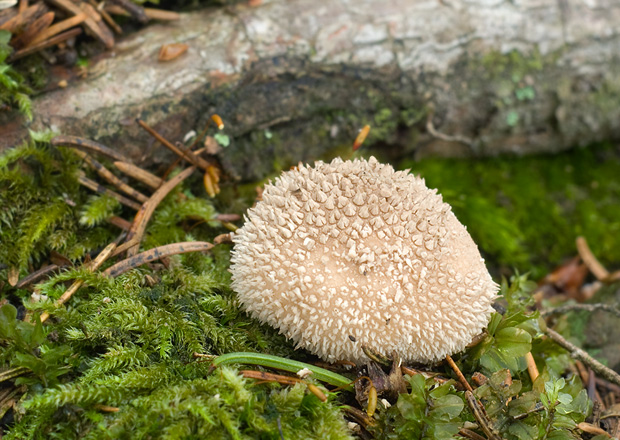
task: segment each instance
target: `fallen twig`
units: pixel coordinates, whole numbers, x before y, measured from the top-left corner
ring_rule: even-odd
[[[116,244],[112,243],[102,250],[97,257],[85,266],[89,271],[94,271],[98,269],[107,259],[113,252],[116,248]],[[56,306],[60,306],[70,299],[75,292],[83,285],[83,280],[76,280],[63,294],[56,302]],[[41,313],[40,319],[42,323],[46,321],[50,316],[48,312]]]
[[[119,6],[129,13],[133,18],[142,23],[146,23],[150,20],[143,7],[128,0],[110,0],[110,2]]]
[[[108,268],[104,273],[112,277],[116,277],[134,268],[159,259],[163,257],[185,253],[206,251],[211,249],[214,245],[207,242],[181,242],[157,247],[143,252],[119,262]]]
[[[617,385],[620,385],[620,375],[593,358],[583,350],[568,341],[559,334],[550,328],[547,328],[546,333],[549,337],[559,345],[571,353],[572,357],[578,359],[591,368],[595,372],[607,380]]]
[[[481,436],[473,431],[470,430],[465,428],[461,428],[458,433],[461,436],[467,438],[471,440],[487,440],[482,436]]]
[[[81,171],[78,177],[78,182],[82,185],[98,193],[107,195],[117,200],[122,204],[131,208],[137,211],[141,210],[141,205],[121,195],[116,192],[111,190],[88,178]]]
[[[456,374],[459,381],[467,391],[472,392],[473,392],[473,389],[464,376],[456,364],[453,360],[449,355],[448,356],[447,354],[446,359],[448,363],[455,373]]]
[[[466,400],[471,411],[478,424],[487,437],[488,440],[501,440],[501,438],[494,432],[489,420],[485,413],[483,412],[483,408],[479,401],[477,400],[472,391],[467,390],[465,393]]]
[[[78,15],[83,12],[86,13],[87,17],[84,21],[84,25],[90,32],[94,36],[105,45],[108,50],[114,47],[114,37],[110,29],[103,23],[100,15],[90,4],[82,2],[79,6],[76,4],[69,0],[46,0],[71,15]]]
[[[54,146],[67,146],[90,152],[94,152],[108,157],[117,161],[131,163],[130,159],[118,152],[104,145],[94,141],[74,136],[56,136],[49,142]]]
[[[137,244],[127,250],[127,256],[130,257],[136,254],[145,231],[147,224],[159,203],[163,200],[170,191],[194,172],[196,168],[192,166],[182,171],[165,183],[153,194],[149,200],[142,205],[135,217],[131,228],[127,236],[127,241],[134,239],[137,241]]]
[[[597,259],[594,255],[589,247],[585,238],[581,236],[576,238],[576,246],[580,256],[584,263],[596,278],[601,281],[606,279],[609,275],[609,272],[605,268]]]
[[[196,155],[188,149],[180,145],[174,145],[162,136],[142,120],[137,118],[137,123],[163,145],[179,156],[186,159],[193,165],[206,171],[210,165],[207,161]]]
[[[143,203],[147,201],[148,197],[127,184],[117,177],[102,164],[91,157],[86,153],[80,150],[76,150],[77,154],[84,159],[87,164],[97,172],[100,176],[126,194]]]
[[[114,164],[118,170],[122,172],[128,176],[133,178],[137,180],[154,189],[158,189],[164,182],[164,180],[141,168],[128,162],[124,161],[115,161]]]
[[[161,9],[153,8],[143,8],[145,15],[150,19],[156,20],[173,21],[180,19],[180,14],[174,12]],[[121,7],[116,5],[106,5],[105,10],[110,13],[116,15],[130,16],[130,13]]]
[[[80,24],[88,17],[84,12],[61,21],[49,27],[42,32],[38,35],[34,39],[30,44],[30,46],[37,44],[64,31]]]
[[[9,57],[9,61],[11,62],[29,55],[37,52],[48,47],[50,47],[65,41],[78,35],[82,33],[82,28],[75,28],[68,31],[59,34],[47,40],[37,43],[15,52]]]
[[[59,268],[59,266],[55,264],[50,264],[35,271],[31,273],[17,282],[14,287],[20,289],[25,287],[35,282],[47,274]]]

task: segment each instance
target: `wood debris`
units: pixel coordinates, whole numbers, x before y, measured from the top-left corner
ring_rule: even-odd
[[[176,20],[180,18],[179,14],[169,11],[145,8],[129,0],[110,0],[106,2],[97,0],[48,0],[35,2],[0,0],[0,30],[8,30],[12,35],[9,45],[15,50],[9,58],[10,62],[73,39],[84,31],[97,40],[108,50],[115,46],[115,34],[122,34],[122,29],[114,20],[110,14],[127,15],[141,23],[145,23],[152,19],[159,20]],[[172,59],[178,56],[186,50],[174,43],[167,56]],[[46,55],[47,60],[54,60],[54,56]]]

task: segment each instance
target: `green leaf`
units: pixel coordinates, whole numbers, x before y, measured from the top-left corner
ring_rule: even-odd
[[[458,417],[464,408],[464,402],[459,396],[452,394],[448,394],[433,401],[433,409],[431,410],[430,417],[437,419],[450,419]]]
[[[219,132],[214,135],[214,139],[223,147],[228,147],[230,144],[230,138],[226,134],[220,133]]]
[[[9,340],[15,339],[16,335],[16,324],[17,310],[12,304],[6,304],[0,308],[0,338],[4,339]]]

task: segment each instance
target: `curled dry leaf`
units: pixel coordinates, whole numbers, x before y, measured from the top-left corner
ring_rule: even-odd
[[[187,44],[181,43],[173,43],[169,44],[165,44],[161,46],[158,57],[158,61],[169,61],[174,59],[178,57],[187,51],[189,47]]]

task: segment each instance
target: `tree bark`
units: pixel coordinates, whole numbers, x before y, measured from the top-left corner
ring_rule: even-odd
[[[501,153],[552,152],[600,141],[620,139],[620,2],[616,0],[517,0],[509,1],[495,0],[264,0],[259,7],[239,6],[205,10],[184,15],[179,22],[152,25],[120,42],[109,56],[92,67],[87,79],[36,98],[34,105],[35,120],[29,125],[31,129],[51,128],[61,133],[89,137],[118,149],[139,162],[166,162],[171,158],[132,122],[139,116],[171,140],[180,140],[191,129],[199,130],[211,113],[218,112],[224,119],[232,144],[221,151],[220,158],[230,173],[252,180],[294,163],[337,154],[350,146],[357,130],[367,123],[372,126],[369,139],[379,155],[493,155]],[[191,47],[182,57],[163,63],[156,60],[161,44],[184,41]],[[24,132],[22,121],[5,119],[0,145],[7,148]]]

